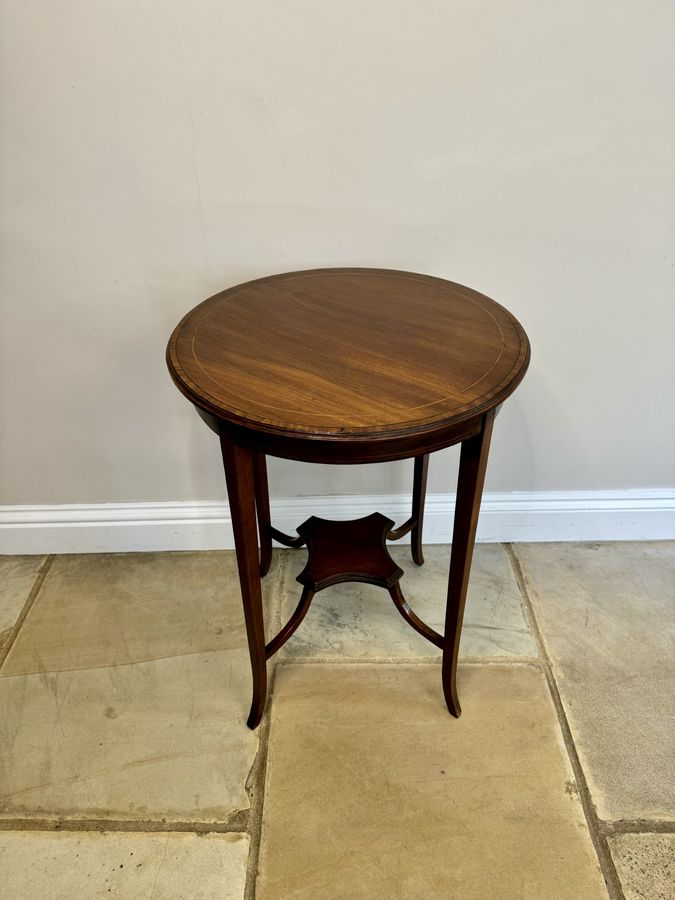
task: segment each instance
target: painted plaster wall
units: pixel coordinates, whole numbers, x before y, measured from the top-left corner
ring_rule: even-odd
[[[664,0],[549,3],[432,0],[322,3],[293,0],[242,3],[120,0],[110,3],[6,1],[2,4],[2,171],[1,500],[5,503],[64,503],[223,498],[225,493],[217,443],[169,381],[162,355],[172,326],[191,305],[227,285],[277,271],[325,265],[378,265],[431,273],[471,285],[512,308],[530,333],[534,354],[529,374],[498,420],[486,488],[493,491],[592,490],[673,484],[673,418],[663,408],[672,392],[673,291],[673,6]],[[331,470],[276,461],[271,466],[273,495],[408,491],[410,464]],[[433,461],[430,491],[452,490],[456,455],[448,450]]]

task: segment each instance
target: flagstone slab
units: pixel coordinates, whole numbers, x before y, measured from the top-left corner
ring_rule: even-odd
[[[667,542],[613,543],[520,544],[515,547],[580,758],[600,819],[675,819],[675,745],[672,739],[675,710],[675,543]]]
[[[675,895],[675,834],[653,834],[643,833],[618,835],[609,838],[609,846],[620,880],[625,900],[671,900]]]
[[[63,555],[55,558],[33,606],[2,669],[2,675],[98,668],[215,650],[239,649],[247,646],[234,551],[208,552],[183,552]],[[274,568],[263,582],[267,609],[271,609],[275,600],[276,572]],[[275,566],[283,565],[283,554],[275,554]]]
[[[243,900],[249,842],[247,835],[238,833],[197,835],[184,833],[64,833],[22,831],[18,832],[0,832],[0,895],[15,900],[79,900],[109,900],[114,897],[123,900],[193,900]]]
[[[592,900],[607,897],[542,671],[529,665],[464,665],[460,672],[463,714],[459,721],[450,717],[444,706],[436,666],[400,664],[283,665],[278,668],[269,750],[267,783],[256,898],[263,900],[358,898],[451,898],[455,900],[536,900],[551,896],[559,900]]]
[[[0,816],[221,822],[251,805],[245,785],[258,748],[258,734],[245,727],[251,695],[250,665],[233,553],[164,553],[58,557],[54,562],[0,673]],[[278,570],[266,580],[266,606],[273,612]]]
[[[62,817],[181,821],[225,821],[233,812],[250,807],[245,783],[257,751],[258,737],[245,726],[250,700],[250,678],[246,650],[199,653],[123,666],[0,677],[0,817]]]
[[[24,555],[26,556],[0,556],[0,635],[14,626],[21,612],[32,587],[45,560],[44,556]]]
[[[365,584],[347,583],[328,588],[316,595],[309,612],[299,628],[282,651],[282,656],[290,661],[311,660],[342,661],[346,659],[375,660],[415,659],[440,660],[440,651],[415,632],[401,617],[385,590]],[[504,546],[497,544],[476,545],[462,633],[461,653],[462,657],[536,657],[537,649],[524,615],[519,589]],[[404,595],[415,612],[434,629],[443,634],[450,554],[450,546],[435,545],[424,547],[425,564],[419,568],[410,560],[410,547],[389,545],[391,555],[404,571],[401,585]],[[289,618],[299,599],[301,588],[295,579],[306,561],[306,551],[290,552],[281,604],[282,619]]]

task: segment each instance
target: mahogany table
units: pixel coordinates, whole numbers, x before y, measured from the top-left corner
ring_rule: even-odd
[[[247,725],[254,729],[262,718],[267,692],[266,661],[287,641],[304,618],[316,591],[347,580],[371,583],[387,589],[400,614],[419,633],[442,650],[442,686],[449,713],[460,716],[456,679],[460,635],[477,523],[494,417],[500,406],[522,380],[529,362],[529,343],[522,326],[504,307],[469,288],[431,276],[389,270],[338,268],[279,274],[230,288],[204,301],[184,317],[172,334],[167,349],[167,363],[174,382],[213,431],[219,435],[224,462],[253,677],[253,699]],[[310,518],[297,528],[297,537],[284,534],[271,525],[265,455],[318,463],[362,464],[414,458],[412,515],[401,527],[379,513],[348,522]],[[388,554],[386,542],[411,533],[413,562],[422,565],[422,530],[429,453],[462,442],[443,636],[416,617],[398,586],[402,571]],[[295,612],[274,639],[265,643],[261,583],[270,566],[273,539],[289,547],[308,546],[308,562],[298,579],[303,589]]]

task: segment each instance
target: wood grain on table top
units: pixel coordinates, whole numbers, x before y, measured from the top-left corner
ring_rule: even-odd
[[[519,322],[502,306],[470,288],[426,275],[377,269],[322,269],[270,276],[230,288],[206,300],[186,315],[176,328],[167,347],[167,360],[173,379],[184,394],[200,407],[227,421],[255,429],[292,434],[344,436],[421,430],[462,420],[496,406],[512,392],[523,377],[529,361],[529,342]]]

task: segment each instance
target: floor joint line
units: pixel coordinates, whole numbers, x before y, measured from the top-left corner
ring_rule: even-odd
[[[262,835],[262,826],[269,748],[269,738],[276,680],[276,670],[280,661],[274,658],[268,669],[269,686],[265,714],[259,728],[259,747],[248,777],[246,787],[251,803],[248,830],[250,843],[247,864],[246,879],[243,900],[255,900],[260,850]],[[286,575],[289,563],[288,553],[282,551],[282,564],[278,566],[273,589],[274,593],[271,606],[269,630],[273,631],[281,626],[281,608]]]
[[[17,638],[21,628],[31,609],[38,595],[55,558],[55,554],[49,554],[45,559],[39,568],[29,592],[25,600],[22,608],[11,630],[10,636],[3,650],[0,651],[0,675],[5,662]]]
[[[270,673],[266,713],[259,727],[260,731],[259,748],[250,773],[247,786],[251,800],[251,807],[249,821],[249,835],[250,841],[246,877],[246,881],[243,900],[255,900],[260,850],[262,834],[263,815],[267,775],[269,748],[269,737],[276,679],[276,664]]]
[[[548,654],[542,633],[539,627],[519,560],[512,544],[507,542],[505,545],[521,595],[526,616],[539,650],[541,666],[544,673],[561,730],[564,743],[577,786],[580,800],[589,832],[607,888],[611,900],[626,900],[611,854],[607,840],[597,813],[579,757]]]
[[[240,810],[223,822],[209,822],[107,819],[103,818],[81,819],[55,817],[51,818],[29,817],[0,819],[0,832],[16,831],[35,831],[69,833],[95,832],[140,833],[191,833],[196,834],[219,833],[244,833],[248,831],[249,810]]]
[[[675,834],[675,820],[647,819],[636,819],[634,820],[599,820],[599,827],[605,836],[610,836],[626,834]]]

